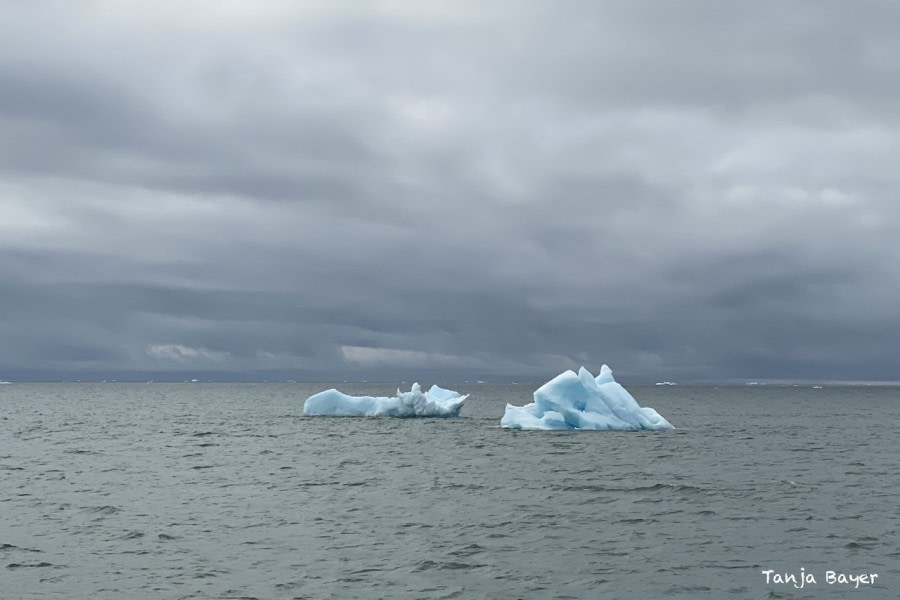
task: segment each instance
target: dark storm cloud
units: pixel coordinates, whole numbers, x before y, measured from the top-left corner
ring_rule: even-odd
[[[124,8],[116,2],[15,4],[0,22],[0,377],[183,376],[311,378],[543,378],[566,368],[609,362],[626,379],[713,380],[750,378],[897,379],[899,255],[892,228],[897,221],[898,97],[896,26],[900,13],[893,3],[767,2],[738,6],[703,1],[676,5],[631,2],[501,3],[432,2],[220,4],[197,0]]]

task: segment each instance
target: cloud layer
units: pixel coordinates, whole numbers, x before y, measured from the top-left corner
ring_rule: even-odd
[[[0,378],[177,377],[200,373],[222,378],[542,378],[566,368],[609,362],[623,380],[839,379],[896,381],[900,355],[898,189],[900,49],[895,33],[900,11],[892,2],[765,2],[739,6],[701,1],[669,5],[637,2],[372,2],[161,2],[140,6],[100,0],[75,4],[43,0],[6,7],[0,26]]]

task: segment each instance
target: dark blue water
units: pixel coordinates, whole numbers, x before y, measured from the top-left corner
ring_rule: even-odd
[[[672,433],[557,433],[498,430],[505,402],[528,402],[532,385],[446,385],[472,394],[459,419],[431,420],[301,418],[303,399],[334,384],[17,384],[0,386],[0,599],[355,598],[437,599],[442,598],[900,598],[900,387],[628,387],[642,405],[654,407],[679,429]],[[766,579],[764,569],[800,578],[801,568],[817,580],[800,588]],[[826,572],[878,575],[874,583],[828,583]],[[337,385],[348,393],[392,394],[396,385]]]

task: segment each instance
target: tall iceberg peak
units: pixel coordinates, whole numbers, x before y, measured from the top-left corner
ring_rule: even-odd
[[[379,416],[402,417],[457,417],[468,395],[461,395],[457,392],[434,385],[426,392],[422,392],[418,383],[414,383],[409,392],[401,392],[398,388],[396,397],[349,396],[335,389],[329,389],[311,396],[304,403],[303,412],[304,416]]]
[[[579,429],[594,430],[673,430],[673,426],[652,408],[640,406],[627,390],[615,381],[611,370],[605,363],[596,378],[582,366],[578,373],[568,370],[552,379],[534,392],[534,402],[523,406],[507,405],[500,427],[518,429],[557,430]]]

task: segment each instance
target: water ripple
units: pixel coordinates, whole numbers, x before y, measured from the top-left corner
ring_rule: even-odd
[[[892,390],[861,390],[857,399],[883,426],[846,413],[841,397],[827,388],[808,398],[796,390],[724,388],[639,389],[634,395],[683,426],[672,434],[510,434],[495,428],[506,402],[522,403],[523,386],[478,386],[459,420],[311,419],[298,416],[301,400],[318,389],[311,385],[20,385],[0,396],[5,427],[0,428],[0,555],[4,564],[0,598],[79,600],[309,598],[318,599],[565,598],[799,598],[793,590],[765,585],[761,569],[873,569],[884,583],[852,591],[856,600],[893,597],[889,582],[899,581],[897,543],[900,476],[895,459],[900,407]],[[820,585],[809,598],[840,598],[841,590]],[[379,393],[377,385],[358,388],[360,393]]]

